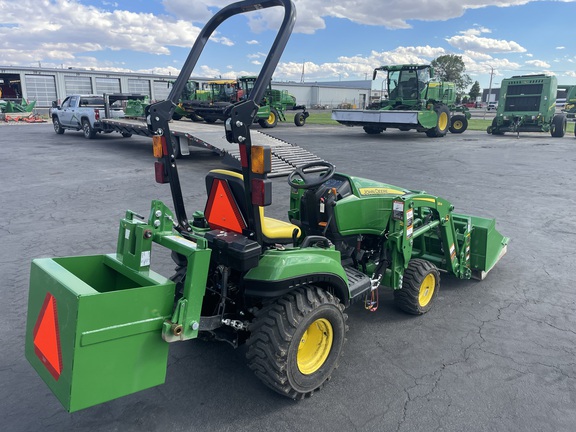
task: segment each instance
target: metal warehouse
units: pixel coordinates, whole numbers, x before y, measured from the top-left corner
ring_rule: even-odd
[[[152,101],[165,99],[170,92],[170,82],[176,79],[177,76],[136,73],[126,73],[70,68],[66,69],[0,66],[0,98],[7,100],[15,99],[36,100],[39,110],[50,108],[52,101],[60,101],[71,94],[136,93],[148,95]],[[287,90],[294,95],[299,103],[311,108],[334,108],[346,106],[364,108],[370,92],[370,81],[338,81],[334,82],[297,83],[293,82],[273,82],[273,87],[280,90]],[[192,78],[202,83],[209,82],[209,78]]]

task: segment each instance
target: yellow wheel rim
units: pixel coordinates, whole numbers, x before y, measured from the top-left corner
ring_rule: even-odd
[[[460,121],[456,121],[453,123],[453,127],[455,130],[459,130],[463,128],[463,123]]]
[[[267,118],[267,123],[270,124],[274,124],[275,120],[275,115],[272,111],[269,115],[268,120]]]
[[[299,344],[297,356],[297,362],[298,368],[302,374],[309,375],[317,371],[324,363],[328,357],[333,343],[333,327],[327,319],[322,318],[313,322],[303,334]]]
[[[441,112],[438,121],[438,125],[439,129],[443,131],[444,130],[447,128],[448,124],[448,116],[445,112]]]
[[[419,303],[421,307],[427,306],[431,300],[434,294],[436,282],[435,276],[431,273],[424,278],[420,287],[419,294]]]

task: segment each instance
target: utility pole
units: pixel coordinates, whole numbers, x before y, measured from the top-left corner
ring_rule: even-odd
[[[485,119],[487,108],[491,98],[492,82],[494,73],[494,69],[491,65],[490,67],[491,71],[490,76],[489,87],[489,91],[487,96],[486,105],[484,111],[484,119]]]
[[[303,83],[304,82],[305,70],[305,60],[303,60],[302,68],[301,81],[299,82]]]

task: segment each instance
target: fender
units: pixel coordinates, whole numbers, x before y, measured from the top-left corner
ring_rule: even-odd
[[[345,305],[349,305],[350,297],[348,286],[348,280],[341,264],[340,252],[332,248],[326,249],[314,247],[280,250],[268,250],[261,257],[258,266],[248,271],[245,276],[245,295],[250,296],[274,298],[279,297],[302,285],[309,284],[314,284],[333,290],[333,292]]]

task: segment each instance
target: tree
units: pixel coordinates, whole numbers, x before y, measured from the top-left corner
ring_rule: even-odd
[[[442,81],[447,81],[455,83],[457,92],[462,93],[472,82],[471,78],[465,73],[465,65],[461,56],[449,54],[451,55],[446,55],[440,56],[432,61],[431,64],[435,71],[437,79],[438,78]]]
[[[475,81],[470,90],[469,93],[470,98],[474,101],[476,100],[479,95],[480,97],[481,91],[480,86],[478,81]]]

